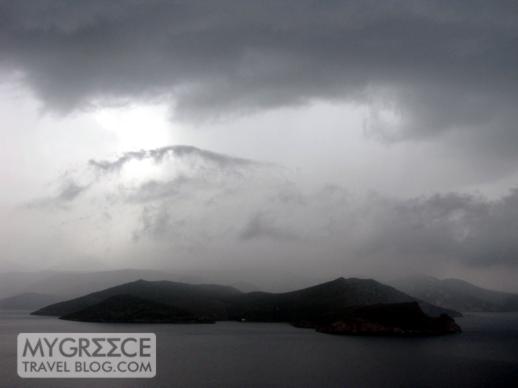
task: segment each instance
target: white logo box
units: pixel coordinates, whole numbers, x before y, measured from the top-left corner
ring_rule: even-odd
[[[156,374],[156,335],[152,333],[20,333],[17,338],[17,371],[19,376],[23,378],[153,378]]]

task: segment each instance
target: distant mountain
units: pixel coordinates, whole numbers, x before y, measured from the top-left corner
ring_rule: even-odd
[[[0,309],[19,310],[32,310],[40,308],[52,303],[55,303],[61,299],[54,295],[41,294],[37,293],[24,293],[22,294],[16,295],[8,298],[0,299]]]
[[[372,280],[339,278],[335,280],[300,290],[284,293],[255,292],[245,293],[231,287],[212,285],[196,285],[166,281],[151,282],[142,280],[124,284],[63,302],[47,306],[33,313],[37,315],[52,315],[67,319],[107,322],[131,321],[136,318],[140,322],[144,321],[155,322],[157,315],[167,320],[217,321],[224,320],[275,322],[315,322],[323,317],[338,313],[350,306],[417,302],[415,299],[395,289]],[[447,310],[422,302],[418,303],[436,316],[445,313],[455,314],[454,311]],[[145,306],[142,300],[147,301],[155,307],[142,310]],[[123,306],[119,309],[114,301],[123,300]],[[177,309],[166,312],[164,305]]]
[[[464,312],[503,312],[518,311],[518,295],[516,294],[495,291],[482,288],[462,280],[456,279],[439,279],[428,276],[414,276],[401,279],[391,282],[393,286],[414,297],[435,305]]]

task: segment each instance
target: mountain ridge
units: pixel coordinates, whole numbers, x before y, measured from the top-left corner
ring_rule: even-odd
[[[448,308],[463,312],[509,312],[518,311],[518,294],[491,290],[477,286],[464,280],[453,278],[449,278],[441,279],[426,275],[416,275],[394,280],[390,284],[408,294],[419,299]]]
[[[403,303],[417,301],[428,314],[437,315],[444,313],[458,316],[456,312],[420,301],[393,288],[371,279],[345,278],[341,277],[330,281],[301,289],[283,293],[276,293],[256,291],[247,293],[242,292],[233,287],[208,284],[194,284],[166,281],[147,281],[142,279],[112,287],[76,298],[53,304],[32,313],[38,315],[62,316],[76,312],[98,303],[109,297],[117,295],[131,295],[183,309],[206,319],[223,320],[258,319],[263,320],[294,319],[299,315],[311,311],[315,314],[332,308],[383,303]]]

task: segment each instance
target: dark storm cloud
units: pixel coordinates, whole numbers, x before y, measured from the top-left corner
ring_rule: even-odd
[[[518,190],[514,190],[499,200],[491,201],[481,197],[451,193],[409,200],[389,200],[380,197],[370,203],[375,210],[364,217],[375,223],[370,228],[371,234],[367,244],[363,245],[359,251],[366,256],[377,254],[389,257],[411,258],[415,260],[453,260],[472,266],[489,266],[500,265],[514,267],[518,266],[518,247],[516,243],[518,239]]]
[[[327,241],[347,258],[389,260],[394,266],[401,266],[409,262],[420,263],[425,266],[451,262],[455,262],[472,267],[490,267],[495,266],[518,267],[518,189],[514,189],[498,200],[491,200],[480,196],[454,193],[438,194],[418,198],[400,199],[392,198],[381,195],[372,195],[360,200],[345,196],[342,190],[340,195],[329,196],[328,190],[324,189],[314,195],[306,196],[305,204],[298,208],[290,208],[288,214],[296,219],[298,213],[304,212],[303,222],[296,222],[297,227],[308,224],[313,230],[310,235],[319,236],[323,241]],[[263,228],[267,225],[278,228],[273,222],[265,223],[263,219],[258,225]],[[302,236],[299,229],[295,228],[295,232]],[[276,214],[284,214],[277,209]],[[254,225],[255,217],[250,222]],[[307,208],[313,209],[307,213]]]
[[[0,3],[0,48],[4,66],[22,71],[28,83],[49,107],[66,111],[103,101],[119,102],[135,98],[172,98],[178,114],[192,118],[239,113],[282,106],[299,105],[315,100],[338,100],[368,104],[373,109],[366,126],[368,131],[389,140],[424,137],[450,130],[467,130],[466,141],[480,142],[487,152],[514,152],[509,145],[517,143],[518,51],[518,4],[514,1],[317,1],[313,0],[273,1],[90,1],[86,2],[5,0]],[[379,111],[388,108],[401,115],[397,125],[387,121]]]

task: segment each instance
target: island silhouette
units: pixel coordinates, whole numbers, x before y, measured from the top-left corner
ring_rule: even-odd
[[[166,281],[151,281],[139,280],[123,284],[59,303],[52,304],[33,312],[33,314],[56,316],[63,320],[112,323],[213,323],[219,321],[262,322],[286,322],[298,327],[313,328],[320,332],[332,334],[373,335],[433,335],[457,333],[461,330],[452,317],[462,315],[455,310],[447,309],[419,300],[396,289],[371,279],[340,278],[310,287],[283,293],[255,292],[244,293],[233,287],[204,284],[194,284]]]

